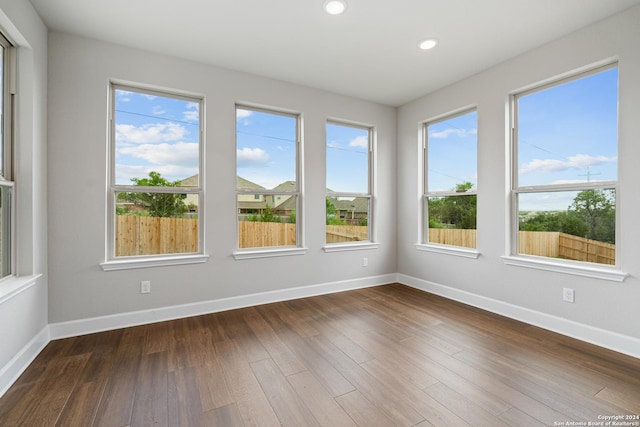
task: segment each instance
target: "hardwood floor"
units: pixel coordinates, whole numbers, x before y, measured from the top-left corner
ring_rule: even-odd
[[[50,343],[0,401],[0,426],[330,426],[545,426],[568,425],[568,421],[605,422],[603,416],[627,415],[631,418],[618,420],[640,427],[640,382],[640,360],[597,347],[394,283],[384,286],[255,307],[54,341]]]

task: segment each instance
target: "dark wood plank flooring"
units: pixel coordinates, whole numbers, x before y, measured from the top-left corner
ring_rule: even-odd
[[[627,425],[640,425],[640,390],[640,360],[629,357],[397,284],[290,301],[71,338],[51,342],[0,401],[0,426],[331,426],[553,426],[572,421],[599,422],[603,416],[628,415]]]

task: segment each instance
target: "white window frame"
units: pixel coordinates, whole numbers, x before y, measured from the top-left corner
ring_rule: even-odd
[[[292,190],[284,190],[252,189],[242,190],[235,187],[235,199],[236,213],[235,218],[236,240],[233,255],[234,259],[239,260],[299,255],[305,254],[307,250],[304,243],[303,174],[302,162],[303,156],[303,133],[302,129],[303,121],[301,112],[279,108],[248,103],[236,103],[234,110],[236,121],[236,154],[237,152],[237,113],[239,109],[294,118],[296,123],[296,163],[295,167],[296,177],[296,188]],[[287,195],[296,197],[296,246],[268,246],[249,248],[239,248],[240,237],[238,233],[238,195],[256,195],[269,196]],[[237,174],[237,156],[233,173]]]
[[[477,248],[468,248],[457,246],[433,243],[429,242],[428,237],[428,226],[429,222],[428,199],[434,197],[463,196],[474,195],[478,197],[477,187],[460,194],[454,190],[440,191],[429,191],[428,182],[428,126],[445,121],[474,112],[478,112],[477,106],[473,105],[461,108],[435,117],[427,120],[421,123],[421,146],[423,183],[422,200],[422,209],[420,233],[420,243],[416,244],[416,249],[423,251],[451,255],[466,258],[476,259],[481,255]],[[478,159],[476,144],[476,171]],[[476,213],[476,225],[477,223],[477,211]]]
[[[3,200],[2,203],[9,203],[8,211],[10,218],[6,225],[8,237],[8,249],[6,254],[1,254],[3,262],[7,262],[9,270],[5,276],[0,277],[0,281],[16,276],[16,259],[15,254],[16,228],[15,187],[13,164],[14,126],[15,99],[16,93],[16,47],[0,32],[0,44],[3,48],[4,52],[2,76],[3,80],[2,85],[3,90],[1,94],[3,106],[2,126],[2,139],[0,148],[2,152],[2,171],[0,171],[0,187],[7,190],[9,195],[8,201]]]
[[[360,197],[368,199],[368,204],[369,208],[367,221],[368,227],[368,239],[363,241],[339,243],[327,243],[325,234],[325,244],[323,248],[324,252],[335,252],[368,249],[376,249],[380,246],[376,241],[375,214],[375,193],[374,188],[376,141],[377,132],[375,126],[351,121],[334,118],[329,118],[325,125],[325,131],[327,125],[343,126],[367,131],[368,141],[368,175],[367,180],[368,190],[366,193],[348,192],[325,192],[325,198],[330,197],[338,198],[342,197],[353,198]],[[326,146],[326,133],[325,135],[325,148]],[[326,165],[326,152],[325,154],[325,167]]]
[[[620,231],[619,212],[619,180],[611,181],[596,181],[567,184],[554,184],[519,186],[518,179],[518,98],[550,88],[559,86],[595,74],[619,67],[617,62],[596,66],[586,71],[581,71],[537,85],[510,95],[510,163],[511,177],[510,188],[510,224],[508,232],[509,238],[507,251],[509,255],[502,257],[505,264],[514,266],[523,267],[619,282],[624,281],[628,274],[621,271],[619,264],[619,244],[616,250],[616,264],[612,266],[587,262],[543,257],[518,253],[519,210],[518,203],[519,195],[550,192],[575,191],[606,189],[614,189],[616,204],[616,242],[619,242]]]
[[[108,149],[107,182],[107,216],[106,261],[100,264],[104,271],[172,265],[203,263],[209,258],[205,251],[205,203],[204,178],[205,170],[204,97],[199,95],[176,90],[155,87],[127,82],[111,81],[109,85]],[[116,148],[115,135],[115,97],[116,90],[123,90],[155,96],[174,98],[199,104],[199,158],[198,187],[170,187],[119,185],[115,184],[115,152]],[[132,256],[116,256],[115,252],[116,214],[116,199],[119,192],[136,192],[194,194],[198,195],[198,252],[191,253],[159,254]]]

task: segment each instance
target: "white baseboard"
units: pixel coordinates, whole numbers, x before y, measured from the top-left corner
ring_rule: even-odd
[[[0,370],[0,396],[1,398],[11,386],[33,361],[50,341],[49,327],[45,326],[38,334],[31,339],[29,343],[4,366]]]
[[[396,274],[383,275],[286,289],[207,301],[111,315],[58,323],[49,324],[51,339],[57,339],[152,323],[212,313],[246,307],[344,291],[381,285],[396,282]]]
[[[640,339],[605,330],[566,319],[486,297],[464,291],[403,274],[398,274],[396,278],[399,283],[476,307],[507,317],[517,320],[608,349],[634,357],[640,358]]]

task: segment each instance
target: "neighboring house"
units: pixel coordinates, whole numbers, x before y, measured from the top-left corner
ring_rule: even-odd
[[[289,215],[296,210],[296,200],[291,195],[285,194],[280,194],[276,195],[270,195],[266,196],[268,206],[273,206],[277,214],[282,215]],[[286,181],[273,188],[274,191],[296,191],[296,185],[295,181]]]
[[[261,194],[239,194],[237,197],[237,209],[238,215],[247,215],[260,213],[265,209],[267,204],[266,197]],[[236,178],[236,188],[243,190],[256,190],[258,192],[266,189],[264,187],[238,176]]]
[[[184,202],[187,207],[189,212],[197,212],[199,203],[198,202],[198,196],[195,194],[187,194],[186,198],[185,198]],[[194,175],[189,177],[182,180],[180,185],[184,187],[198,187],[199,174]]]
[[[355,225],[361,220],[365,220],[368,218],[369,204],[369,198],[365,197],[357,197],[351,200],[340,200],[329,197],[330,201],[336,207],[336,217],[346,221],[351,225]],[[356,224],[352,224],[354,221]]]

